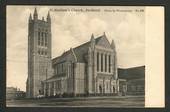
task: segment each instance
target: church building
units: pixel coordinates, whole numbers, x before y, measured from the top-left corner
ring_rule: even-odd
[[[38,19],[37,9],[34,10],[33,19],[31,15],[29,19],[28,48],[28,68],[27,91],[27,97],[35,97],[40,94],[48,96],[54,96],[58,94],[71,94],[75,96],[88,95],[113,95],[119,93],[119,82],[117,70],[117,57],[116,53],[115,44],[113,40],[110,44],[105,33],[98,37],[94,37],[93,33],[90,38],[89,36],[89,41],[85,43],[74,48],[71,48],[63,53],[63,54],[51,60],[51,39],[52,41],[51,32],[51,20],[49,12],[46,21],[42,17],[42,20]],[[55,37],[55,35],[52,36]]]
[[[42,84],[43,86],[43,81],[52,76],[53,74],[51,59],[51,20],[49,12],[47,15],[46,21],[45,21],[43,16],[42,20],[38,19],[38,14],[36,8],[35,8],[33,16],[33,19],[31,13],[30,15],[28,25],[28,76],[26,84],[26,96],[29,98],[35,97],[38,95],[43,93]]]
[[[57,94],[62,94],[64,93],[77,95],[86,94],[105,94],[116,93],[118,88],[117,68],[116,61],[116,54],[114,42],[110,44],[105,34],[99,37],[95,38],[94,37],[92,33],[91,40],[79,46],[74,48],[70,48],[68,51],[64,52],[61,56],[57,57],[52,60],[52,64],[54,72],[53,76],[45,81],[47,87],[48,93],[49,96]]]

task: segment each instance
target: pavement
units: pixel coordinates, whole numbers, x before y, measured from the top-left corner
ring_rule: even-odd
[[[115,107],[126,108],[140,108],[144,107],[145,100],[144,96],[100,96],[96,97],[83,97],[65,98],[51,98],[33,99],[28,99],[12,100],[8,100],[6,101],[7,107],[95,107],[100,108],[107,107],[111,108]]]

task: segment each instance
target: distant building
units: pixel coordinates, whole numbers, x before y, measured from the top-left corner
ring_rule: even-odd
[[[16,88],[12,87],[7,87],[6,90],[6,99],[13,99],[24,98],[26,96],[24,91],[21,91]]]
[[[134,95],[144,95],[145,93],[145,66],[139,66],[141,67],[136,67],[124,69],[120,68],[118,70],[118,76],[119,78],[124,79],[126,80],[127,90],[127,94]]]

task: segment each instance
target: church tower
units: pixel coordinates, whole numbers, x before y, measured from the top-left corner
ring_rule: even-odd
[[[43,16],[42,19],[39,19],[38,16],[37,9],[35,8],[33,16],[33,18],[31,14],[30,15],[28,23],[28,76],[26,86],[26,94],[28,98],[33,98],[37,96],[37,95],[44,94],[43,81],[52,76],[51,49],[51,22],[50,13],[48,12],[46,20],[45,21]]]

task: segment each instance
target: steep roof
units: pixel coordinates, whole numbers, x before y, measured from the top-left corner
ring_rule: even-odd
[[[80,62],[85,62],[85,55],[87,54],[88,50],[88,49],[90,46],[91,41],[89,41],[85,43],[74,48],[73,47],[73,52],[74,52],[77,58],[77,61]],[[100,36],[96,38],[95,39],[95,44],[97,45],[101,43],[102,40],[103,42],[103,40],[107,42],[107,44],[108,44],[109,44],[109,45],[107,45],[106,46],[107,48],[109,46],[111,49],[110,44],[108,40],[107,39],[105,35],[101,35],[103,36]],[[70,52],[70,50],[69,50],[65,52],[60,56],[55,58],[51,61],[56,62],[57,60],[61,60],[61,58],[63,58],[69,54]]]
[[[77,58],[77,61],[80,62],[85,62],[85,55],[87,54],[88,50],[88,49],[90,46],[90,41],[88,42],[83,44],[79,46],[74,48],[73,50]]]
[[[107,35],[102,35],[102,36],[97,38],[95,42],[96,45],[103,46],[104,48],[108,48],[111,49],[111,46],[106,36]]]
[[[68,55],[69,54],[72,52],[69,50],[65,52],[61,55],[53,59],[52,60],[52,65],[57,62],[66,60],[66,58]]]

